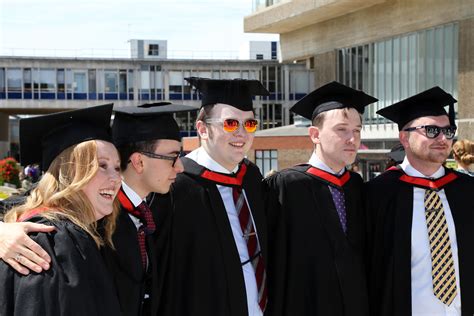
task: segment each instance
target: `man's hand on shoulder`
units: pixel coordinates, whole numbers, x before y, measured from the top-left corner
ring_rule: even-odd
[[[15,223],[4,223],[0,222],[0,258],[20,273],[26,275],[31,271],[40,272],[49,269],[49,264],[51,260],[50,256],[34,241],[28,236],[28,232],[50,232],[56,229],[52,226],[48,226],[41,224],[27,222]]]

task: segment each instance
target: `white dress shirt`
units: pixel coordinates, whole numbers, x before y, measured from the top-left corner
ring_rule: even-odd
[[[136,207],[142,203],[143,201],[137,193],[132,189],[123,181],[122,182],[122,187],[124,192],[129,199],[135,207]],[[140,219],[129,213],[129,216],[135,225],[137,229],[138,230],[142,225]]]
[[[145,200],[141,199],[139,195],[123,181],[122,182],[122,188],[124,192],[135,207],[136,207],[145,201],[146,202]],[[140,219],[130,213],[128,215],[134,224],[137,230],[138,232],[138,230],[143,224]],[[149,294],[145,292],[144,297],[145,299],[149,298]],[[149,261],[148,256],[148,252],[147,254],[147,269],[148,267]]]
[[[233,236],[238,250],[241,263],[249,260],[247,244],[244,238],[235,206],[231,187],[219,185],[216,185],[222,198],[231,227]],[[262,316],[263,314],[258,303],[258,290],[254,270],[252,265],[250,262],[242,266],[242,269],[245,283],[249,316]],[[210,170],[217,172],[229,174],[231,173],[211,158],[207,152],[201,146],[199,148],[193,151],[186,156],[200,165],[205,167]],[[238,171],[238,165],[232,172]],[[251,214],[251,206],[247,203]],[[247,201],[244,189],[243,191],[242,191]]]
[[[434,296],[432,281],[432,268],[430,247],[425,214],[424,199],[425,190],[414,186],[413,211],[411,245],[411,278],[412,316],[436,316],[440,315],[461,316],[461,308],[459,275],[458,252],[455,225],[446,195],[444,189],[437,192],[442,202],[447,223],[455,271],[457,287],[457,295],[449,307]],[[442,166],[430,177],[425,176],[410,165],[406,157],[400,166],[406,174],[410,176],[436,179],[445,175],[445,171]]]
[[[316,154],[314,151],[310,158],[308,163],[314,167],[335,175],[341,175],[345,172],[345,168],[343,168],[338,172],[333,171],[332,169],[323,162],[321,160]]]

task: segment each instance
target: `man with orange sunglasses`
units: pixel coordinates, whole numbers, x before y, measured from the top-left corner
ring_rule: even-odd
[[[254,116],[251,99],[255,95],[267,95],[268,91],[257,80],[213,80],[193,77],[185,79],[201,93],[202,107],[198,115],[196,125],[202,145],[183,158],[184,172],[178,175],[168,196],[163,196],[150,206],[163,214],[169,212],[168,231],[162,231],[163,238],[168,238],[168,249],[163,250],[160,258],[165,278],[160,286],[163,290],[159,302],[159,315],[180,315],[262,316],[267,303],[265,259],[266,226],[261,185],[262,175],[257,167],[244,157],[251,146],[258,123]],[[167,210],[167,198],[171,199],[173,210]]]

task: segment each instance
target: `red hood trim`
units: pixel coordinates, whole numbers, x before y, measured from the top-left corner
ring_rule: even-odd
[[[243,163],[240,167],[236,174],[232,176],[216,172],[211,171],[206,169],[201,175],[201,177],[206,179],[223,185],[242,186],[243,179],[247,170],[247,166]]]
[[[341,187],[350,179],[350,173],[346,170],[343,174],[342,176],[338,177],[332,174],[322,170],[314,167],[310,167],[306,172],[311,174],[324,180],[336,186]]]

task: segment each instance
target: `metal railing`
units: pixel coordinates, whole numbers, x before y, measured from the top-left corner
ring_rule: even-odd
[[[119,58],[130,59],[131,57],[130,49],[100,49],[96,48],[84,49],[59,49],[55,48],[49,49],[27,48],[0,48],[0,56],[8,56],[19,57],[23,56],[34,57],[51,57],[74,58]],[[249,59],[240,55],[238,51],[222,50],[203,51],[189,50],[168,50],[166,59],[228,59],[232,60],[245,59]],[[152,58],[144,58],[147,60],[152,60]]]

